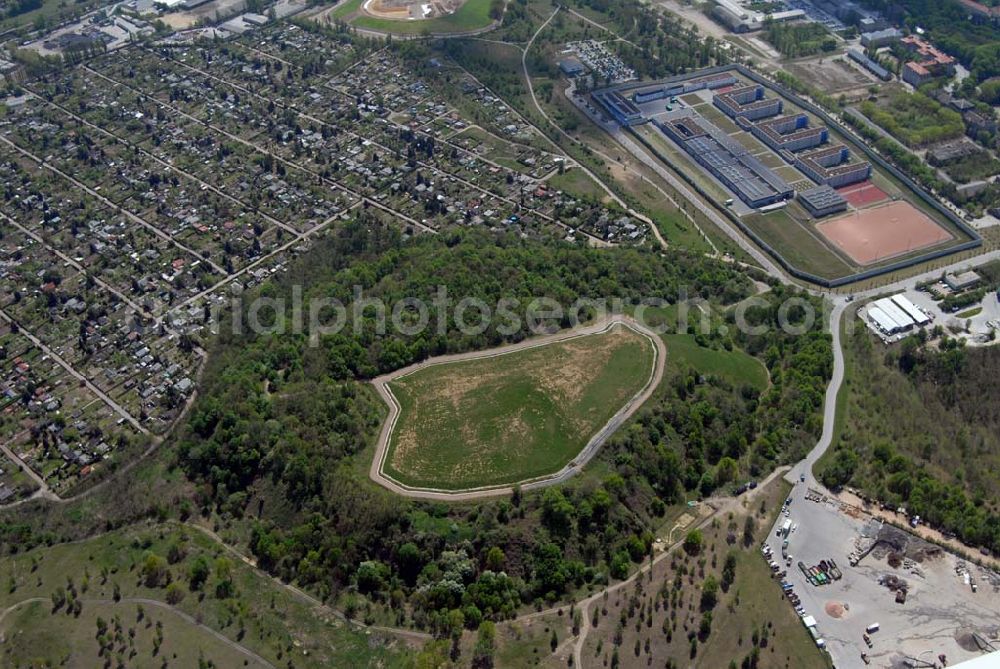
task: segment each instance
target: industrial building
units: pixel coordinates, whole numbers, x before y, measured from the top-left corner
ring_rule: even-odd
[[[637,89],[632,93],[631,98],[635,103],[640,104],[707,89],[712,90],[737,83],[736,77],[729,73],[720,73],[683,82],[668,84],[659,83]]]
[[[890,44],[902,38],[902,32],[895,28],[886,28],[886,29],[869,32],[862,32],[860,41],[863,47],[867,49],[879,48]]]
[[[880,331],[887,336],[909,331],[915,327],[921,327],[931,322],[930,318],[918,307],[903,294],[899,294],[880,299],[870,304],[867,312],[871,323]]]
[[[633,102],[624,97],[618,92],[614,90],[607,89],[592,93],[593,99],[604,108],[611,117],[622,126],[630,126],[643,123],[647,120]]]
[[[868,57],[860,50],[856,48],[849,48],[847,51],[847,56],[856,62],[883,81],[890,81],[893,77],[892,73],[880,64]]]
[[[850,153],[847,147],[839,143],[828,147],[796,156],[793,165],[818,184],[837,188],[868,179],[871,174],[871,165],[867,162],[849,163]]]
[[[767,21],[780,22],[806,18],[806,12],[801,9],[796,9],[767,13],[750,9],[739,4],[734,0],[717,0],[712,12],[713,16],[732,31],[737,33],[754,31],[762,29]]]
[[[687,115],[662,122],[654,120],[655,125],[750,207],[758,208],[788,200],[794,196],[794,191],[786,182],[751,154],[749,150],[698,114],[692,112]]]
[[[914,304],[903,294],[899,294],[891,297],[891,301],[907,314],[918,326],[923,326],[931,322],[931,319],[920,309]]]
[[[741,117],[751,120],[756,120],[780,114],[784,106],[780,98],[766,98],[764,94],[764,87],[758,83],[737,88],[725,93],[717,93],[713,98],[713,104],[727,115],[734,119]]]
[[[977,153],[981,150],[973,143],[965,140],[959,140],[939,145],[928,150],[926,155],[929,162],[933,165],[942,165]]]
[[[846,210],[847,202],[836,190],[826,185],[821,185],[799,192],[797,199],[813,217],[818,218]]]
[[[825,143],[828,139],[828,130],[824,127],[809,127],[809,118],[805,113],[783,116],[760,122],[751,126],[751,133],[777,153],[785,150],[793,152],[815,147]]]
[[[587,71],[585,67],[577,58],[571,57],[559,61],[558,65],[561,71],[567,76],[572,78],[583,74]]]
[[[969,270],[960,274],[946,274],[944,280],[947,286],[953,291],[961,291],[969,289],[975,286],[981,281],[981,277],[974,271]]]

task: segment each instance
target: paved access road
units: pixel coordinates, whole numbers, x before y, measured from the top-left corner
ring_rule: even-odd
[[[487,358],[607,331],[617,325],[623,325],[647,337],[654,347],[654,365],[646,385],[622,407],[588,443],[576,458],[557,472],[549,476],[524,483],[521,487],[526,490],[544,487],[564,482],[584,468],[610,436],[633,415],[652,394],[662,379],[665,365],[666,347],[661,336],[627,316],[611,314],[593,324],[527,339],[518,343],[494,349],[435,357],[376,378],[372,382],[379,395],[389,407],[389,414],[380,432],[369,474],[372,480],[400,495],[415,498],[454,501],[466,501],[486,497],[511,494],[514,490],[510,485],[455,491],[410,487],[393,480],[383,471],[390,438],[400,414],[400,407],[388,386],[391,381],[429,366],[451,362]]]

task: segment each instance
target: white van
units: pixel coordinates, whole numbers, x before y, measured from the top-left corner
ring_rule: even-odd
[[[866,631],[869,635],[879,631],[880,627],[879,623],[876,622],[871,624],[866,627]]]

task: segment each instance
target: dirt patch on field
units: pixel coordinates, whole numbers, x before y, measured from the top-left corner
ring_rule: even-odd
[[[546,364],[538,370],[538,378],[540,386],[551,393],[558,402],[577,402],[585,391],[590,382],[598,376],[613,354],[633,333],[624,330],[623,326],[618,325],[596,345],[588,342],[571,341],[564,344],[565,354],[548,360]]]
[[[921,211],[908,202],[898,201],[886,205],[857,211],[816,225],[818,231],[859,265],[868,265],[931,247],[952,239],[952,235]]]
[[[859,89],[866,90],[875,80],[867,76],[844,61],[839,62],[835,58],[825,57],[823,58],[784,64],[784,68],[800,79],[809,81],[822,90],[830,94],[852,92]]]
[[[831,618],[840,619],[844,616],[846,610],[844,605],[839,602],[828,602],[825,606],[825,611]]]

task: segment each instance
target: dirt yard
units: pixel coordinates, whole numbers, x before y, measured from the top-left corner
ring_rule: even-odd
[[[867,265],[930,247],[952,239],[952,235],[937,224],[928,216],[907,202],[898,201],[882,206],[857,211],[817,225],[817,230],[828,240],[861,265]]]

